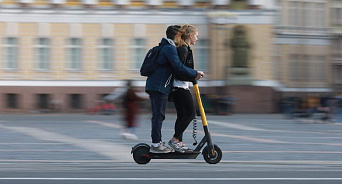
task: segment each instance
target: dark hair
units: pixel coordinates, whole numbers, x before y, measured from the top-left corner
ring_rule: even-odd
[[[175,34],[176,36],[179,31],[181,27],[180,25],[172,25],[168,27],[166,31],[166,34],[167,38],[174,40]]]

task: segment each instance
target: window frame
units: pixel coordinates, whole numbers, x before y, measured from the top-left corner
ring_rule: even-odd
[[[40,37],[35,39],[34,50],[34,60],[35,58],[34,64],[34,68],[37,70],[42,71],[46,71],[50,70],[51,56],[50,50],[51,46],[51,43],[50,38],[44,37]],[[48,59],[45,61],[40,61],[40,55],[45,55],[45,54],[47,55],[43,58]],[[47,44],[45,45],[40,43],[41,39],[45,39],[47,40]],[[40,53],[40,49],[46,49],[46,53]],[[45,65],[45,67],[41,67],[41,64]]]
[[[210,41],[211,40],[202,38],[203,39],[199,39],[194,47],[193,52],[194,50],[193,54],[194,58],[195,68],[202,71],[206,71],[210,70],[210,56],[209,45]],[[204,50],[206,54],[206,61],[202,61],[203,56],[202,54]],[[203,67],[198,67],[202,65],[206,65]],[[200,44],[203,43],[207,43],[203,45]]]
[[[37,109],[48,109],[50,108],[51,94],[43,93],[39,94],[36,94],[37,101],[36,106],[37,104]]]
[[[19,94],[12,93],[3,94],[5,95],[6,104],[5,104],[6,106],[5,107],[9,109],[19,109],[20,107],[20,103],[19,105],[20,99],[20,98]],[[11,98],[10,96],[14,97],[13,98],[11,101],[10,97]]]
[[[82,104],[83,98],[83,94],[70,94],[69,97],[69,108],[74,109],[82,109],[83,107],[83,102]]]
[[[7,70],[18,70],[19,68],[19,39],[16,37],[5,37],[3,41],[3,61],[4,69]],[[7,58],[12,54],[9,54],[9,49],[13,49],[14,51],[13,56],[13,60]],[[9,39],[14,39],[15,41],[15,43],[14,44],[8,43],[10,42]],[[13,67],[9,66],[12,65],[13,65]]]
[[[67,38],[67,43],[66,47],[67,49],[66,56],[67,66],[67,70],[74,71],[78,71],[82,70],[82,59],[83,61],[82,52],[82,39],[78,37]],[[73,63],[72,59],[73,55],[76,55],[78,60],[75,64],[76,67],[74,68],[72,67]],[[72,42],[73,40],[77,40],[79,44],[77,45],[75,44],[74,46]],[[71,53],[75,48],[78,53],[75,54]]]
[[[114,61],[115,63],[115,48],[114,46],[115,42],[113,38],[105,37],[99,39],[98,52],[98,61],[99,59],[98,68],[99,70],[108,71],[114,70],[115,68]],[[104,55],[105,49],[111,50],[110,51],[109,56],[106,57],[110,59],[108,61],[104,61]],[[105,39],[106,40],[110,40],[110,45],[108,45],[104,44]],[[105,68],[106,63],[107,64],[110,66],[107,68]]]
[[[139,70],[143,61],[145,56],[146,56],[146,46],[147,40],[146,38],[136,37],[137,38],[133,38],[131,48],[133,52],[133,54],[131,56],[131,60],[130,69],[136,71],[134,70]],[[142,45],[135,44],[137,43],[136,40],[142,40]],[[137,56],[137,50],[139,50],[141,51],[140,55]]]

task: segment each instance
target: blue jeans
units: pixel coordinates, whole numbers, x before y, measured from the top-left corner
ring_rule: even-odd
[[[163,122],[165,119],[165,111],[168,97],[169,96],[162,93],[154,91],[149,91],[148,93],[151,101],[152,113],[152,129],[151,131],[152,143],[158,143],[163,140],[162,139],[161,131]]]

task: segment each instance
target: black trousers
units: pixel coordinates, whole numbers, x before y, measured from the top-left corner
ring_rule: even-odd
[[[150,97],[152,110],[152,129],[151,131],[152,143],[159,143],[161,140],[162,142],[162,136],[161,131],[163,122],[165,119],[165,112],[168,96],[162,93],[155,91],[150,91],[148,92]]]
[[[190,92],[190,90],[186,90],[181,88],[178,88],[177,90],[173,92],[173,99],[177,114],[177,118],[175,124],[175,132],[174,137],[182,141],[183,132],[184,132],[192,120],[194,119],[195,115],[195,108],[192,96]]]

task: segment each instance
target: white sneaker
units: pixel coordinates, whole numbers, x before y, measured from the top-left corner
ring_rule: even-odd
[[[126,138],[124,139],[132,140],[136,140],[139,138],[134,134],[129,133],[125,133],[122,135]]]
[[[122,129],[119,133],[118,135],[121,136],[123,136],[129,132],[125,129]]]
[[[166,147],[164,142],[162,142],[156,147],[155,147],[152,145],[151,144],[150,151],[152,153],[169,153],[173,151],[173,149],[171,148]]]
[[[182,153],[186,152],[184,151],[186,150],[183,150],[179,143],[180,142],[175,142],[171,139],[168,143],[168,145],[176,151]]]
[[[194,150],[189,148],[184,144],[183,143],[181,147],[185,152],[186,153],[190,153],[194,152]]]

